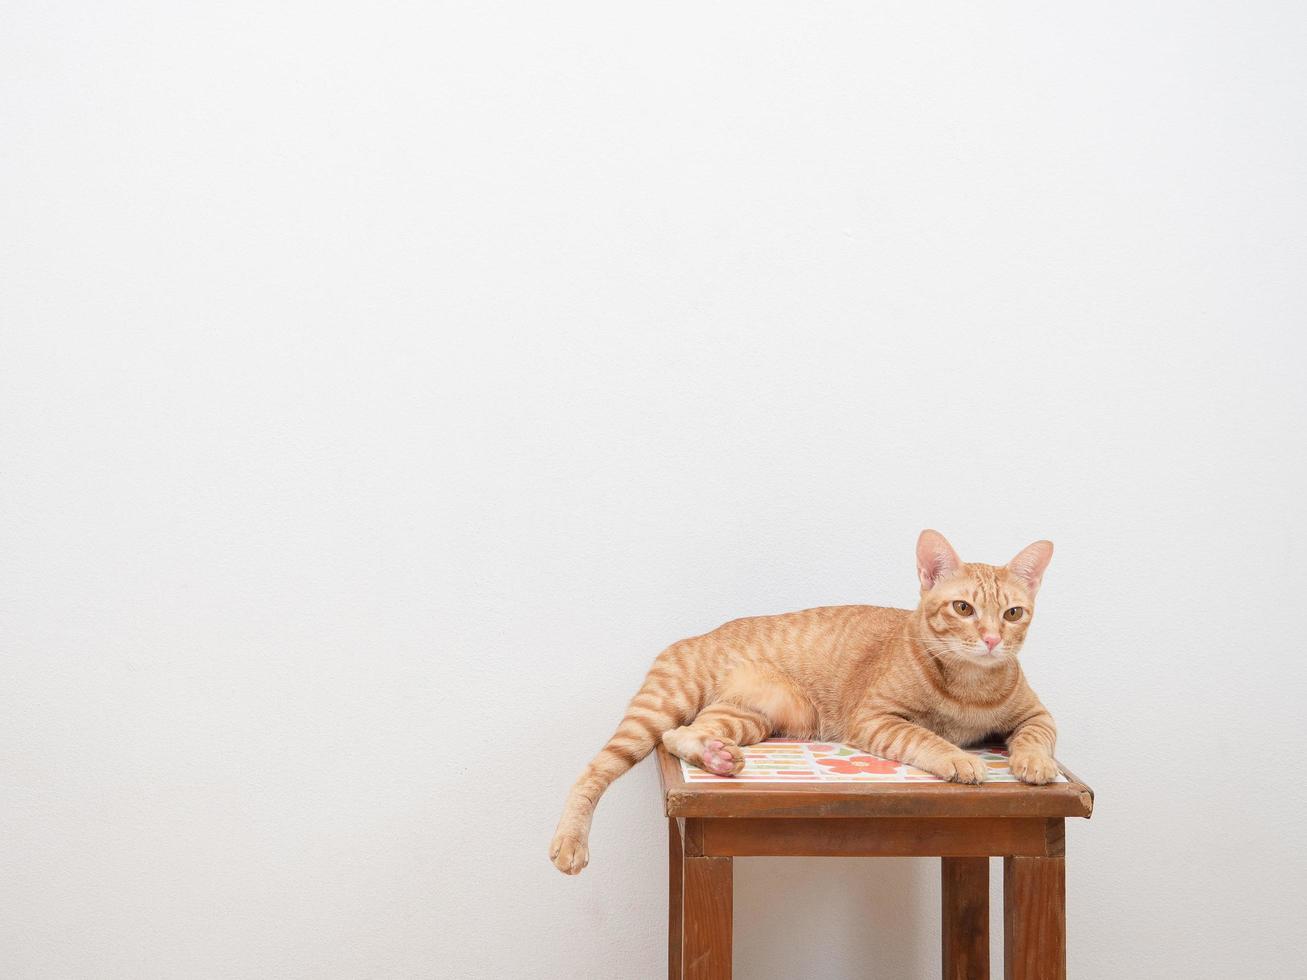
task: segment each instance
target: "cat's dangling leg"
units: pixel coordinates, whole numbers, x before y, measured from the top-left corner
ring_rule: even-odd
[[[669,647],[655,661],[640,690],[632,700],[621,723],[609,741],[592,760],[572,787],[550,846],[550,859],[560,871],[570,875],[579,873],[589,861],[588,838],[595,807],[609,785],[652,751],[663,732],[694,717],[705,699],[710,680],[691,643],[682,642]]]
[[[772,732],[772,721],[759,711],[718,700],[704,708],[690,725],[665,732],[662,737],[663,743],[672,754],[706,771],[725,776],[736,775],[745,768],[742,747],[764,740]]]

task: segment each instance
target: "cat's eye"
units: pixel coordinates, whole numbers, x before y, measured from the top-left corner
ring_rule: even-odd
[[[1004,619],[1009,622],[1015,622],[1020,620],[1024,614],[1025,610],[1021,607],[1013,607],[1006,610],[1003,615]]]
[[[959,615],[968,616],[972,613],[973,607],[965,601],[961,600],[955,600],[952,604],[954,609]]]

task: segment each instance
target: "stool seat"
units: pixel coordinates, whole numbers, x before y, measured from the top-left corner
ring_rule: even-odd
[[[1022,784],[1008,771],[1006,750],[998,746],[971,749],[987,760],[988,780],[980,785],[951,784],[912,767],[837,744],[773,739],[745,748],[745,769],[735,777],[718,777],[688,765],[659,747],[657,756],[669,831],[669,979],[722,980],[731,976],[733,858],[748,856],[926,856],[942,858],[943,976],[949,980],[987,980],[989,973],[989,857],[1004,857],[1004,961],[1007,980],[1062,980],[1065,976],[1065,817],[1090,817],[1094,800],[1092,789],[1059,763],[1059,779],[1042,787]]]
[[[1059,781],[1042,786],[1021,784],[1008,770],[1006,749],[994,745],[970,750],[986,759],[990,772],[984,785],[952,784],[908,765],[882,759],[841,744],[771,739],[745,749],[745,770],[736,777],[715,776],[689,765],[659,747],[658,757],[667,817],[1090,817],[1093,806],[1093,790],[1059,763]]]

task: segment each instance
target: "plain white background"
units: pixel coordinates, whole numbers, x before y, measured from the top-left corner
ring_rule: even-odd
[[[0,38],[0,631],[0,973],[8,977],[655,978],[664,971],[664,832],[650,763],[617,784],[598,811],[589,871],[566,880],[545,853],[566,788],[608,734],[659,648],[733,617],[832,602],[914,603],[913,545],[921,526],[944,529],[966,558],[999,562],[1039,536],[1058,544],[1024,662],[1062,730],[1060,755],[1098,790],[1097,814],[1069,829],[1069,968],[1078,979],[1288,977],[1301,972],[1304,888],[1304,422],[1307,16],[1296,3],[917,4],[785,3],[158,3],[5,3]],[[937,976],[938,872],[929,861],[740,860],[736,874],[737,975],[747,980]]]

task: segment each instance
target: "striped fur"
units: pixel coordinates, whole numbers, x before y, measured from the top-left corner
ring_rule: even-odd
[[[608,786],[662,742],[670,752],[708,770],[734,775],[744,767],[741,747],[774,735],[844,741],[875,754],[901,760],[950,780],[975,783],[986,777],[983,761],[959,747],[997,736],[1007,739],[1013,772],[1029,783],[1046,783],[1055,777],[1053,720],[1028,685],[1016,660],[1034,611],[1034,599],[1053,549],[1045,540],[1029,546],[1005,566],[962,563],[941,534],[924,530],[916,548],[921,597],[916,610],[861,606],[820,607],[787,614],[734,620],[704,635],[677,642],[659,654],[616,731],[571,788],[549,854],[560,871],[576,875],[588,862],[588,836],[595,805]]]

